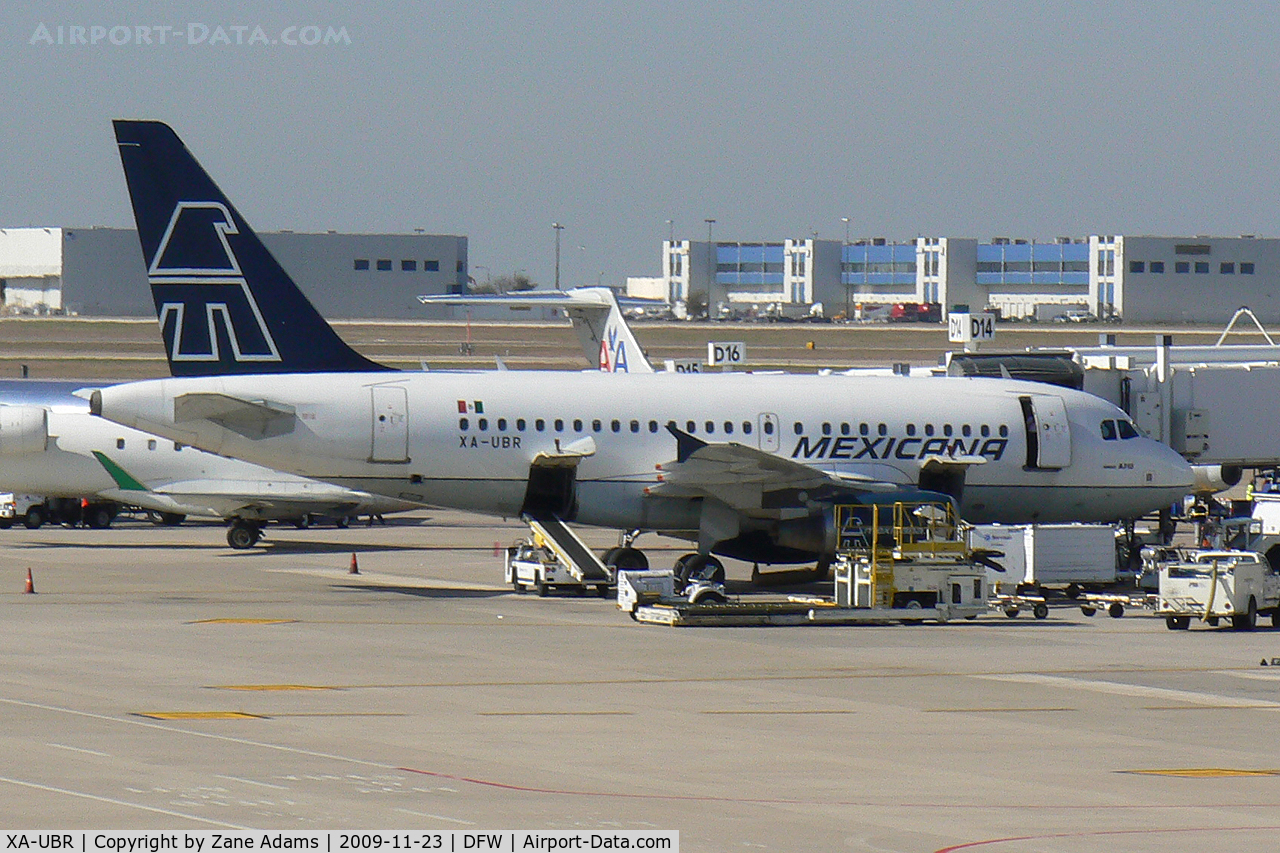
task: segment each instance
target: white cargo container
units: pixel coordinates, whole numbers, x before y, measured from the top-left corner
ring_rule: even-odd
[[[1003,552],[1004,557],[993,557],[994,561],[1005,567],[1005,573],[988,570],[988,582],[1004,590],[1021,585],[1042,586],[1093,586],[1115,583],[1117,572],[1114,528],[1106,525],[1068,524],[1048,524],[1044,525],[981,525],[970,529],[970,549],[986,549]]]

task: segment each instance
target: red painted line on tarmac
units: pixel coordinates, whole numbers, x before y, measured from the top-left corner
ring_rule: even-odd
[[[774,798],[748,798],[701,795],[658,794],[561,789],[522,785],[409,767],[397,767],[401,772],[514,792],[569,796],[649,800],[733,803],[759,805],[796,805],[889,808],[965,809],[973,806],[968,803],[891,803],[866,801],[813,800]],[[1130,804],[1094,805],[1001,805],[983,804],[983,808],[995,808],[1020,811],[1134,811],[1184,809],[1185,805],[1152,805]],[[1197,808],[1258,808],[1277,809],[1280,803],[1265,803],[1197,804]],[[1041,836],[1027,836],[1015,838],[987,840],[946,848],[938,853],[1003,842],[1033,839]],[[1075,836],[1064,835],[1060,836],[1042,836],[1047,838]],[[1112,831],[1094,834],[1112,834]],[[1151,830],[1152,832],[1177,830]]]
[[[1210,833],[1244,832],[1255,831],[1277,831],[1280,827],[1272,826],[1238,827],[1210,827],[1188,828],[1110,830],[1016,836],[963,843],[939,849],[934,853],[952,853],[995,845],[1029,841],[1041,841],[1058,839],[1108,837],[1121,836],[1168,834]]]
[[[404,772],[452,781],[517,792],[590,797],[602,797],[651,800],[668,800],[710,802],[726,802],[750,804],[804,805],[806,801],[782,799],[761,799],[665,794],[622,793],[567,790],[526,786],[474,778],[439,772],[402,767],[398,769]],[[870,803],[831,803],[835,805],[873,805]]]

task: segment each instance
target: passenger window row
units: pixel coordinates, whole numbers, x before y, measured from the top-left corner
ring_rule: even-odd
[[[650,419],[646,423],[636,419],[625,421],[616,419],[606,422],[596,418],[588,422],[580,418],[569,421],[559,418],[549,422],[541,418],[533,420],[533,431],[538,432],[551,431],[557,433],[566,432],[567,427],[572,427],[568,431],[582,433],[587,431],[638,434],[645,431],[654,435],[664,427],[659,421]],[[492,427],[499,432],[528,432],[528,423],[525,418],[517,418],[513,424],[503,417],[491,422],[486,416],[475,419],[475,428],[483,433]],[[742,421],[739,425],[732,421],[717,422],[708,420],[701,424],[701,431],[705,434],[715,434],[718,429],[726,435],[732,435],[739,431],[744,435],[752,435],[755,426],[749,421]],[[458,423],[459,430],[468,431],[473,427],[469,417],[460,417]],[[699,431],[699,424],[694,421],[688,421],[683,425],[684,431],[692,434]],[[770,422],[766,422],[763,430],[772,436],[775,426]],[[679,426],[673,419],[666,424],[672,426]]]
[[[975,433],[974,427],[968,424],[961,425],[958,431],[952,424],[943,424],[941,428],[941,437],[954,437],[958,435],[965,438],[972,437]],[[922,433],[929,438],[939,434],[939,428],[932,424],[924,424]],[[868,437],[872,434],[871,425],[867,423],[859,423],[857,431],[858,436]],[[839,435],[846,436],[854,434],[852,424],[842,422],[839,426]],[[821,435],[830,436],[835,431],[831,422],[824,422],[820,425]],[[875,435],[886,436],[890,433],[888,426],[882,422],[875,426]],[[993,433],[989,425],[981,425],[977,430],[977,434],[984,438],[989,437]],[[918,432],[917,425],[909,422],[904,429],[908,437],[915,437]],[[795,435],[804,435],[806,431],[803,422],[795,422],[793,427]],[[1000,437],[1008,437],[1008,426],[1000,425],[997,431]]]
[[[126,439],[122,437],[116,439],[116,448],[123,451],[126,447]],[[157,441],[154,439],[147,439],[147,449],[153,451],[157,449]],[[181,451],[185,445],[175,441],[173,447],[175,451]]]
[[[533,431],[563,433],[605,432],[638,434],[646,431],[652,434],[658,433],[663,425],[657,420],[642,421],[635,419],[625,421],[614,419],[607,422],[600,419],[585,420],[578,417],[569,421],[559,418],[549,422],[541,417],[533,420]],[[708,420],[701,422],[689,420],[680,426],[689,434],[717,435],[752,435],[755,428],[753,422],[745,420],[739,423],[727,420],[722,422]],[[994,433],[989,425],[972,426],[965,423],[958,428],[945,423],[939,428],[932,424],[924,424],[923,431],[924,436],[962,437],[967,438],[978,435],[986,439]],[[529,425],[525,418],[516,418],[513,425],[507,418],[498,418],[492,422],[486,417],[475,418],[474,426],[478,431],[487,432],[492,427],[498,432],[527,432]],[[775,429],[774,421],[766,419],[760,427],[766,435],[774,435]],[[460,430],[469,431],[473,425],[470,417],[460,417],[457,424]],[[848,422],[839,424],[839,431],[842,436],[853,435],[853,426]],[[871,436],[871,424],[860,423],[856,434],[863,436]],[[879,422],[874,430],[878,436],[888,436],[888,425]],[[833,423],[823,422],[820,427],[822,435],[833,435]],[[797,436],[806,434],[804,423],[796,421],[794,425],[794,432]],[[915,423],[907,423],[906,436],[916,436],[918,431]],[[1008,426],[1000,425],[995,432],[1002,438],[1008,437]],[[677,426],[676,421],[667,421],[670,426]]]

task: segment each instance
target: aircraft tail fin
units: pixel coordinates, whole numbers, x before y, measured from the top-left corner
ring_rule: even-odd
[[[327,324],[170,127],[160,122],[117,120],[113,123],[171,373],[176,377],[254,373],[298,373],[390,370],[353,351]]]
[[[572,322],[587,360],[604,372],[639,373],[653,373],[654,369],[641,349],[625,319],[613,291],[602,287],[586,287],[560,291],[528,291],[504,294],[434,295],[417,297],[422,304],[475,306],[484,305],[506,306],[513,309],[544,308],[562,308]]]

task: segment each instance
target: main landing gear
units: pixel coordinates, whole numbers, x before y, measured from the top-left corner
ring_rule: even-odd
[[[230,525],[227,532],[227,544],[234,549],[243,550],[252,548],[262,536],[262,524],[242,519],[236,519]]]
[[[686,585],[691,582],[700,580],[715,583],[724,584],[726,576],[723,564],[715,556],[690,553],[682,556],[675,562],[675,575],[678,583]]]

